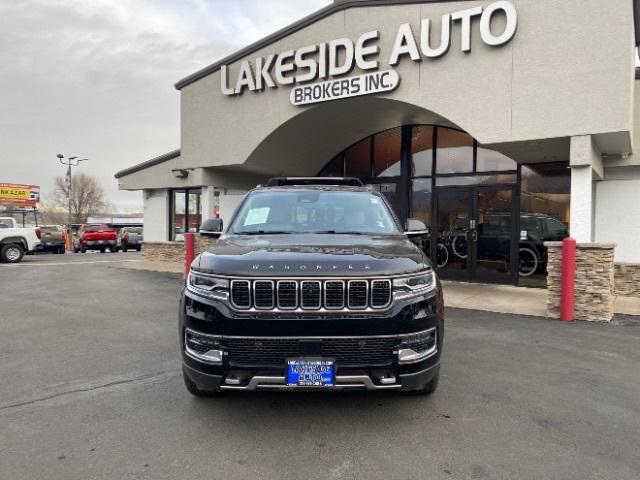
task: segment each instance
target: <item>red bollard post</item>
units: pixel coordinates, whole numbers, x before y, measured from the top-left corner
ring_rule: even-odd
[[[195,233],[184,233],[185,245],[185,273],[184,275],[186,279],[189,273],[190,266],[193,261],[195,257]]]
[[[569,322],[574,320],[574,297],[575,277],[576,255],[576,240],[570,237],[563,239],[562,250],[562,262],[561,285],[560,316],[561,321]]]

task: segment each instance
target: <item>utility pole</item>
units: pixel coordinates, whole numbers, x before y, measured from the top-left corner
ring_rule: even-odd
[[[72,178],[72,166],[78,166],[80,162],[88,160],[87,158],[79,160],[77,156],[70,157],[64,161],[64,156],[61,154],[57,154],[57,157],[60,163],[67,166],[67,171],[65,179],[67,197],[68,201],[67,235],[69,239],[69,248],[72,249],[73,248],[72,241],[72,230],[71,225],[72,209],[71,200]]]

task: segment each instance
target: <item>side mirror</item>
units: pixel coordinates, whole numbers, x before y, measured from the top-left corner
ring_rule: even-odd
[[[218,238],[222,235],[223,227],[223,223],[222,219],[216,218],[211,218],[206,220],[202,223],[200,227],[199,234],[206,237]]]
[[[410,218],[406,220],[405,231],[406,236],[412,236],[425,235],[429,233],[428,229],[423,221],[416,219]]]

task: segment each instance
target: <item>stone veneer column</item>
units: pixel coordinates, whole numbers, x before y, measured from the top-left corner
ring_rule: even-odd
[[[575,292],[574,319],[601,322],[609,322],[613,319],[615,294],[614,279],[614,254],[615,244],[578,243],[576,256]],[[547,316],[559,319],[562,264],[562,242],[546,242],[544,246],[548,247],[547,281],[548,294],[547,299]]]

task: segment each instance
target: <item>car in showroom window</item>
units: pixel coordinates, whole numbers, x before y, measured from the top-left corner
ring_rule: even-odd
[[[179,328],[185,386],[195,396],[210,396],[224,390],[295,389],[339,390],[344,389],[391,390],[428,394],[437,390],[444,329],[444,308],[440,283],[425,254],[411,240],[412,236],[425,233],[424,223],[410,218],[403,229],[383,196],[372,189],[336,178],[333,185],[310,185],[297,179],[251,190],[244,198],[224,233],[221,218],[204,221],[199,231],[218,240],[193,261],[181,299]]]

